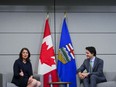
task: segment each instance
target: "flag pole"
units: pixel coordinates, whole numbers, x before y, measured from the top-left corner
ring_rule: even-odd
[[[57,43],[56,38],[56,34],[57,36],[56,31],[56,0],[54,0],[54,43],[55,47],[54,45],[55,56],[55,60],[57,60],[56,51],[56,41]]]

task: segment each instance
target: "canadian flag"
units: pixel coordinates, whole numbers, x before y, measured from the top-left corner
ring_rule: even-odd
[[[40,53],[39,63],[38,70],[38,74],[42,75],[43,77],[43,85],[42,83],[43,87],[49,87],[51,86],[47,83],[49,83],[49,79],[53,80],[51,81],[53,82],[57,82],[58,80],[58,76],[56,68],[55,55],[53,46],[51,34],[50,29],[48,18],[49,17],[47,17],[45,25],[44,33],[43,38],[43,40]],[[58,85],[54,85],[54,87],[58,87]]]

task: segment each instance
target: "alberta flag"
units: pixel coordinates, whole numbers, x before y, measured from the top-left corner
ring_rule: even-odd
[[[73,46],[71,40],[68,29],[66,22],[66,18],[64,18],[63,22],[61,35],[60,39],[60,43],[58,53],[58,61],[57,68],[60,81],[65,82],[70,82],[72,83],[68,86],[70,87],[77,87],[76,80],[76,66],[74,52]]]
[[[38,73],[39,74],[43,76],[43,81],[41,82],[43,82],[41,86],[42,87],[50,87],[49,83],[48,85],[49,81],[49,80],[53,82],[57,82],[58,80],[58,76],[56,67],[55,56],[54,49],[53,45],[52,40],[50,29],[48,17],[47,18],[45,24],[44,35],[43,36],[43,40],[41,48],[40,56],[39,60]],[[54,85],[54,87],[58,87],[58,85]]]

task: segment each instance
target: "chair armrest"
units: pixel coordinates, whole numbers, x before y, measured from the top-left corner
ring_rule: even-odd
[[[2,74],[0,72],[0,87],[2,87]]]
[[[0,87],[7,87],[7,83],[6,74],[0,73]]]
[[[78,75],[79,74],[76,75],[77,81],[77,87],[80,87],[80,79]]]
[[[40,75],[36,74],[33,75],[33,76],[36,80],[40,81]]]
[[[107,81],[116,81],[116,72],[104,72],[105,78],[106,76]]]
[[[33,77],[37,80],[41,82],[41,86],[39,87],[43,87],[43,75],[38,74],[34,74]]]

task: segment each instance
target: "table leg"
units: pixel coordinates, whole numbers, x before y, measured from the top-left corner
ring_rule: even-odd
[[[50,83],[50,87],[53,87],[52,83],[51,85]]]
[[[67,87],[69,87],[69,84],[67,84]]]

